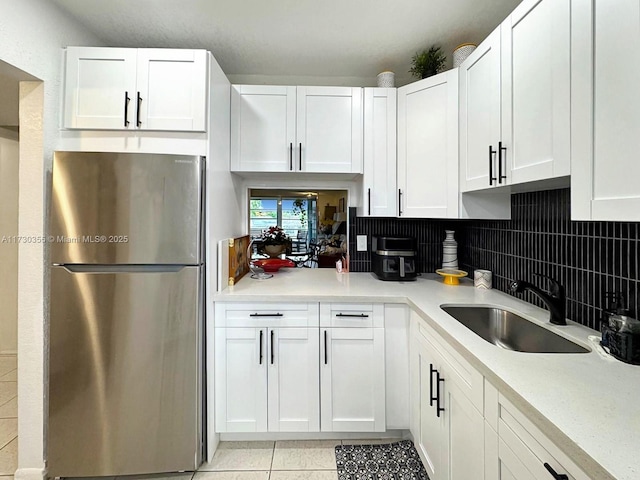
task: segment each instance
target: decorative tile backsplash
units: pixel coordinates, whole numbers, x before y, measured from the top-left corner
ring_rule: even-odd
[[[456,231],[455,237],[460,247],[460,235],[458,230],[464,226],[465,222],[456,220],[441,220],[382,218],[376,218],[356,217],[356,208],[350,208],[350,232],[349,236],[350,270],[354,272],[371,272],[371,259],[370,255],[372,236],[377,235],[409,237],[417,238],[419,261],[418,269],[422,272],[433,272],[437,269],[442,267],[442,242],[445,237],[444,230],[452,230]],[[367,234],[368,252],[356,252],[356,238],[357,234]]]
[[[532,275],[538,273],[557,279],[567,290],[567,317],[597,330],[605,291],[623,291],[632,315],[636,316],[639,307],[638,288],[640,284],[640,271],[638,250],[640,245],[640,224],[620,222],[574,222],[570,220],[570,189],[512,194],[512,221],[461,221],[355,218],[355,209],[351,213],[350,249],[352,271],[370,271],[369,252],[355,252],[355,234],[367,234],[370,240],[372,234],[394,234],[418,237],[422,271],[431,272],[440,266],[442,258],[442,242],[445,228],[455,230],[459,248],[460,267],[472,274],[474,268],[492,270],[494,288],[507,292],[511,280],[524,279],[545,288],[544,280]],[[515,295],[537,305],[543,305],[532,293]]]

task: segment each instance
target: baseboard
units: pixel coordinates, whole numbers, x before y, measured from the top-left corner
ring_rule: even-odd
[[[42,480],[46,478],[47,472],[45,468],[19,468],[14,475],[14,480]]]
[[[318,432],[314,433],[300,432],[289,432],[291,433],[279,432],[247,433],[220,433],[220,441],[262,441],[269,440],[273,441],[284,440],[340,440],[369,439],[402,438],[408,438],[409,434],[409,430],[389,430],[385,432],[349,432],[345,433],[333,432]]]

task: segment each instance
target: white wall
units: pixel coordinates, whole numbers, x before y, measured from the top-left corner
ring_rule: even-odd
[[[206,295],[207,325],[213,327],[213,296],[217,287],[217,244],[221,240],[246,234],[241,215],[240,179],[230,173],[230,84],[226,76],[214,58],[210,56],[209,139],[209,151],[207,161],[207,227],[206,238],[208,243],[206,251],[207,259],[207,288]],[[207,400],[209,406],[207,423],[208,437],[208,445],[207,460],[211,460],[217,446],[218,440],[215,430],[213,405],[214,391],[213,373],[214,369],[214,343],[213,328],[208,328],[207,333],[206,369],[208,373]]]
[[[0,0],[0,59],[42,80],[44,84],[25,82],[20,87],[20,134],[19,235],[31,236],[44,235],[46,186],[50,173],[52,154],[58,134],[62,73],[61,48],[70,45],[100,45],[100,40],[91,34],[47,0]],[[46,248],[41,244],[24,244],[19,247],[18,310],[18,418],[19,443],[17,479],[42,478],[44,474],[46,403],[45,366],[46,336],[48,320],[46,307],[47,301],[45,293],[48,289],[46,263]]]
[[[0,354],[17,353],[17,308],[18,264],[18,244],[6,239],[18,235],[18,169],[19,155],[17,133],[0,128],[0,279],[0,306]],[[14,103],[18,104],[17,96]]]

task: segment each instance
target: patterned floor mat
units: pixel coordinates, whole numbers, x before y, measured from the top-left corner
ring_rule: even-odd
[[[411,440],[404,440],[399,442],[375,445],[343,445],[335,447],[338,480],[430,480]]]

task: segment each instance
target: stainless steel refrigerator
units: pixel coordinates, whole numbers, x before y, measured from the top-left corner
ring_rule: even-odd
[[[53,477],[104,476],[194,470],[201,462],[203,446],[203,313],[204,269],[203,238],[204,158],[188,156],[65,152],[54,153],[49,231],[51,268],[50,272],[49,411],[47,454],[48,474]]]

